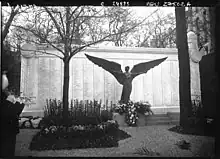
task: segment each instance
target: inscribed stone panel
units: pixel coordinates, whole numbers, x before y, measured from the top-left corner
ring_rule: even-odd
[[[171,104],[171,89],[172,85],[171,87],[172,82],[171,84],[170,69],[170,61],[165,61],[161,64],[162,72],[162,90],[163,96],[162,94],[163,100],[163,105],[168,106],[172,105]]]
[[[39,77],[41,77],[37,80],[39,80],[38,85],[39,91],[38,89],[39,99],[39,105],[40,103],[41,107],[44,107],[45,105],[46,99],[50,98],[49,97],[50,86],[49,71],[49,58],[39,58]]]
[[[50,58],[49,62],[50,66],[50,71],[49,75],[50,81],[50,96],[52,99],[57,98],[61,99],[60,96],[60,88],[58,87],[61,87],[60,83],[60,79],[58,82],[56,75],[57,77],[57,70],[56,72],[57,63],[59,62],[58,60],[60,59],[54,58]]]
[[[143,86],[144,92],[143,91],[144,97],[144,101],[148,101],[152,106],[154,105],[153,100],[153,83],[152,81],[153,77],[152,73],[152,69],[150,69],[145,75],[144,73],[143,81],[144,79],[143,84],[144,82]]]
[[[37,105],[38,97],[38,58],[32,58],[31,61],[31,66],[32,64],[30,75],[31,75],[31,79],[30,77],[32,88],[31,87],[30,91],[31,89],[30,96],[35,97],[37,98],[33,98],[33,104],[31,105],[32,109],[43,109]]]
[[[55,58],[54,57],[54,61],[52,63],[53,66],[54,64],[53,68],[54,66],[53,72],[54,70],[53,75],[54,73],[52,80],[53,78],[53,88],[55,92],[54,93],[54,98],[56,98],[60,100],[61,98],[62,100],[62,90],[63,84],[62,86],[63,75],[62,77],[63,73],[62,75],[63,65],[62,66],[63,61],[61,59]]]
[[[26,90],[27,82],[26,78],[27,74],[27,59],[22,56],[21,57],[21,79],[20,90],[23,94],[27,93],[25,92]]]
[[[27,83],[28,83],[27,95],[29,96],[33,96],[33,92],[34,80],[35,75],[34,70],[35,62],[34,58],[31,58],[27,60],[28,75],[28,79]]]
[[[103,69],[100,67],[96,65],[92,66],[94,67],[94,82],[93,80],[94,84],[94,99],[100,101],[101,99],[103,103],[104,99],[104,69]]]
[[[83,74],[84,80],[83,78],[84,82],[84,85],[83,90],[84,88],[84,92],[83,96],[84,95],[83,99],[86,100],[93,100],[93,63],[90,61],[86,59],[84,59],[83,62],[84,62],[83,67],[84,71],[83,72],[84,76]]]
[[[170,64],[171,68],[170,67],[171,71],[171,75],[172,89],[171,87],[172,93],[172,105],[174,106],[179,105],[179,72],[178,61],[172,61],[170,62],[171,66]]]
[[[154,102],[153,102],[155,106],[161,106],[162,104],[162,87],[161,72],[161,65],[159,65],[157,66],[152,69],[153,73],[153,98]]]
[[[104,96],[105,104],[108,99],[108,105],[112,99],[113,101],[114,93],[114,85],[112,77],[113,75],[112,76],[109,72],[105,71],[104,72]]]
[[[74,58],[73,60],[74,70],[73,68],[74,76],[74,99],[83,100],[83,59],[81,58]]]
[[[71,99],[74,99],[74,88],[73,90],[74,84],[74,73],[73,69],[74,71],[73,58],[75,57],[71,58],[69,66],[69,101],[70,103]]]

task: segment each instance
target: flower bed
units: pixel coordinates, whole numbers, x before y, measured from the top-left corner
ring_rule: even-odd
[[[34,136],[30,145],[30,149],[33,150],[55,150],[64,149],[85,148],[90,148],[117,147],[118,145],[118,141],[127,138],[131,136],[119,129],[118,130],[118,125],[115,121],[111,120],[109,120],[109,121],[101,123],[97,125],[88,125],[84,126],[80,125],[74,125],[70,127],[56,126],[51,126],[44,128],[40,129],[42,130]]]
[[[150,109],[151,105],[150,106],[149,102],[138,102],[134,103],[131,101],[130,101],[126,104],[117,104],[115,108],[114,109],[115,114],[114,115],[113,119],[117,121],[119,124],[119,126],[127,126],[125,125],[132,126],[145,126],[145,115],[146,113],[151,114],[153,114],[152,110]],[[124,120],[125,122],[121,121]]]
[[[40,122],[38,126],[42,129],[33,137],[29,148],[32,150],[56,150],[63,149],[86,148],[114,147],[118,145],[118,141],[127,138],[131,136],[118,128],[118,124],[113,120],[111,120],[112,116],[111,110],[101,110],[100,108],[101,104],[95,101],[84,101],[72,100],[70,104],[70,108],[68,116],[65,120],[62,116],[62,102],[58,100],[47,100],[47,104],[45,108],[44,117]]]

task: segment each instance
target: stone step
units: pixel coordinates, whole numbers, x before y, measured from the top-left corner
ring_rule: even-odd
[[[178,112],[169,112],[168,111],[167,116],[174,120],[179,120],[180,117],[180,113]]]
[[[179,122],[178,116],[177,118],[176,116],[174,117],[167,114],[155,114],[157,115],[146,116],[146,125],[165,125],[174,124],[178,124]]]
[[[167,116],[146,116],[146,120],[151,121],[155,121],[156,119],[156,121],[160,120],[164,121],[169,120],[171,119]]]
[[[168,121],[146,121],[146,126],[151,125],[178,125],[179,123],[179,121],[177,120],[172,120]]]
[[[140,115],[138,120],[137,123],[138,126],[142,126],[155,125],[177,125],[179,124],[179,120],[175,119],[173,119],[166,114],[156,114],[154,115]],[[124,115],[120,115],[116,113],[113,117],[113,120],[116,120],[118,122],[119,126],[124,127],[124,126],[126,127],[127,125],[125,121],[124,120]]]

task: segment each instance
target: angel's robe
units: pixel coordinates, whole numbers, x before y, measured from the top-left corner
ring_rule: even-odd
[[[126,73],[123,73],[127,76],[126,77],[123,82],[123,87],[122,91],[121,98],[120,102],[123,103],[128,103],[129,99],[130,101],[130,96],[132,89],[132,84],[133,76],[132,78],[131,73],[124,72]]]

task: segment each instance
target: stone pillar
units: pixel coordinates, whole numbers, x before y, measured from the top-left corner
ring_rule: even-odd
[[[197,42],[197,38],[196,34],[192,31],[189,31],[187,34],[188,39],[189,57],[190,63],[191,87],[191,96],[192,100],[196,98],[198,95],[199,97],[201,96],[200,81],[199,62],[202,58],[202,56],[205,54],[204,51],[199,51]]]
[[[21,116],[42,116],[43,114],[42,108],[39,108],[38,99],[38,58],[35,53],[36,49],[36,47],[30,44],[26,44],[22,46],[21,57],[21,80],[20,89],[24,96],[30,97],[34,97],[33,100],[32,105],[31,103],[30,107],[25,107],[23,111],[22,112]]]

